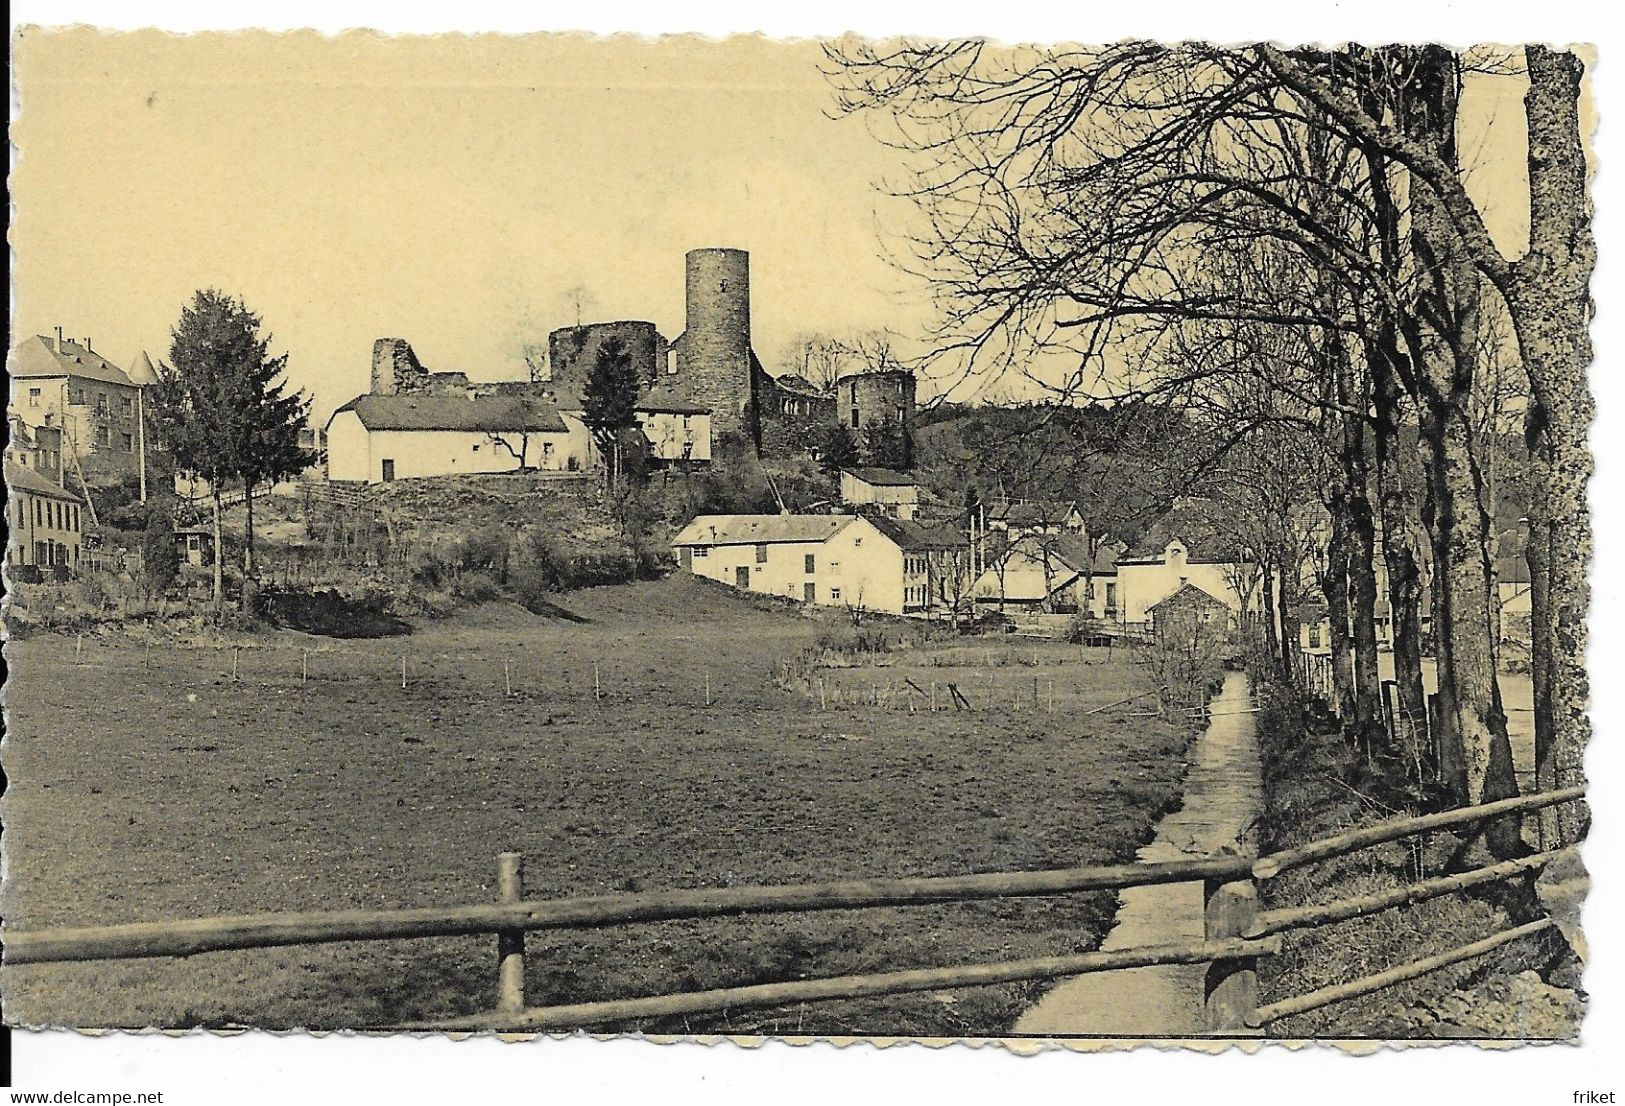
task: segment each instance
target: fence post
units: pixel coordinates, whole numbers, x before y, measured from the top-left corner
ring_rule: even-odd
[[[1230,1036],[1261,1036],[1263,1031],[1247,1028],[1246,1020],[1257,1006],[1258,992],[1255,957],[1214,960],[1208,967],[1204,990],[1205,1031]],[[1257,915],[1257,892],[1255,882],[1250,878],[1229,882],[1212,879],[1204,881],[1204,931],[1206,941],[1217,941],[1241,936]]]
[[[515,1013],[525,1009],[525,932],[521,930],[498,930],[499,986],[497,1007],[499,1012]],[[523,856],[516,852],[503,852],[498,855],[499,901],[505,904],[523,901]]]

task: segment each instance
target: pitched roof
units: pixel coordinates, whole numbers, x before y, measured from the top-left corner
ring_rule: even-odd
[[[1026,501],[1006,503],[1002,509],[993,511],[993,517],[1010,525],[1057,525],[1065,521],[1077,508],[1072,501],[1060,500],[1056,501]]]
[[[636,410],[665,413],[693,415],[710,414],[711,409],[685,396],[677,389],[669,385],[657,384],[641,396],[636,405]]]
[[[952,529],[928,527],[910,520],[901,520],[882,515],[866,515],[861,516],[901,548],[910,551],[922,551],[948,549],[956,549],[966,544],[966,538]]]
[[[913,476],[889,468],[874,466],[876,467],[855,467],[843,469],[843,473],[849,474],[862,481],[874,486],[914,486],[917,482]]]
[[[1160,561],[1168,544],[1176,539],[1187,547],[1187,560],[1192,563],[1232,563],[1243,559],[1236,536],[1228,528],[1228,517],[1221,507],[1207,500],[1189,500],[1172,507],[1151,525],[1120,562],[1139,562]]]
[[[1154,611],[1175,603],[1195,603],[1205,606],[1225,606],[1224,602],[1193,583],[1187,582],[1174,592],[1151,606],[1147,610]]]
[[[1498,558],[1496,565],[1496,576],[1498,583],[1522,585],[1531,583],[1531,576],[1527,559],[1521,554],[1506,554]]]
[[[4,479],[8,489],[14,489],[18,491],[74,503],[82,502],[78,497],[26,467],[6,459],[3,466]]]
[[[1080,534],[1062,533],[1049,535],[1024,535],[1016,541],[1016,550],[1038,562],[1047,553],[1055,561],[1081,574],[1087,572],[1093,576],[1115,575],[1118,549],[1104,544],[1094,553],[1094,564],[1091,570],[1089,543],[1086,537]]]
[[[700,515],[684,527],[672,542],[674,546],[751,544],[789,542],[823,542],[854,521],[855,516],[845,515]]]
[[[7,368],[11,376],[18,379],[66,376],[128,386],[135,386],[124,371],[101,356],[75,342],[64,340],[59,349],[55,340],[46,336],[35,336],[23,341],[11,351]]]
[[[368,430],[565,433],[568,429],[555,407],[546,400],[505,396],[485,396],[472,399],[458,396],[398,395],[366,394],[355,398],[335,411],[333,417],[344,412],[354,412]]]

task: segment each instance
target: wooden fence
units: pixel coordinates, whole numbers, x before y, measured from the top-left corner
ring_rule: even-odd
[[[669,1016],[1052,979],[1155,965],[1205,964],[1205,1033],[1225,1037],[1256,1035],[1283,1018],[1358,997],[1476,957],[1554,926],[1552,919],[1541,919],[1363,978],[1260,1005],[1256,969],[1258,957],[1278,954],[1283,932],[1343,921],[1535,872],[1567,850],[1555,850],[1329,903],[1259,912],[1258,884],[1294,868],[1418,834],[1537,811],[1583,798],[1583,789],[1574,788],[1416,817],[1393,819],[1260,857],[1224,856],[1155,863],[955,876],[691,890],[545,900],[525,900],[521,856],[508,852],[498,856],[498,902],[447,907],[264,914],[84,928],[5,932],[5,962],[9,965],[193,955],[224,950],[494,933],[497,940],[496,1001],[488,1012],[423,1024],[383,1027],[449,1031],[574,1029]],[[1202,940],[1117,950],[811,979],[546,1007],[526,1004],[525,939],[530,931],[587,929],[667,920],[882,907],[1048,895],[1200,881],[1204,888],[1205,931]]]

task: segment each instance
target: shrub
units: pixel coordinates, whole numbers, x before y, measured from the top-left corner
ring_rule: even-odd
[[[463,539],[459,553],[459,562],[464,571],[481,570],[492,573],[498,582],[506,582],[509,570],[511,548],[509,534],[505,528],[492,524],[480,528]]]
[[[489,572],[476,570],[465,573],[458,577],[453,586],[453,593],[459,601],[467,603],[487,602],[497,598],[502,593],[498,580]]]

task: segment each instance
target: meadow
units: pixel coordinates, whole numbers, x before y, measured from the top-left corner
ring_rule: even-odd
[[[40,636],[8,643],[5,834],[8,869],[0,910],[16,930],[266,911],[421,906],[494,900],[498,852],[523,852],[529,898],[1127,862],[1177,798],[1192,729],[1117,702],[1145,686],[1126,654],[992,636],[964,640],[894,628],[887,649],[858,655],[830,647],[859,634],[840,612],[780,608],[687,578],[570,592],[551,618],[495,603],[419,625],[405,638],[337,643],[287,632],[201,644],[134,635]],[[551,1004],[767,981],[1092,950],[1110,925],[1116,895],[1104,892],[1022,900],[660,923],[530,937],[530,1001]],[[222,952],[177,959],[0,968],[12,1024],[312,1027],[380,1026],[477,1012],[493,1005],[495,939],[466,937]],[[664,1032],[980,1035],[1005,1033],[1039,988],[1021,985],[730,1014],[625,1027]],[[947,682],[965,691],[969,710],[948,700]]]

